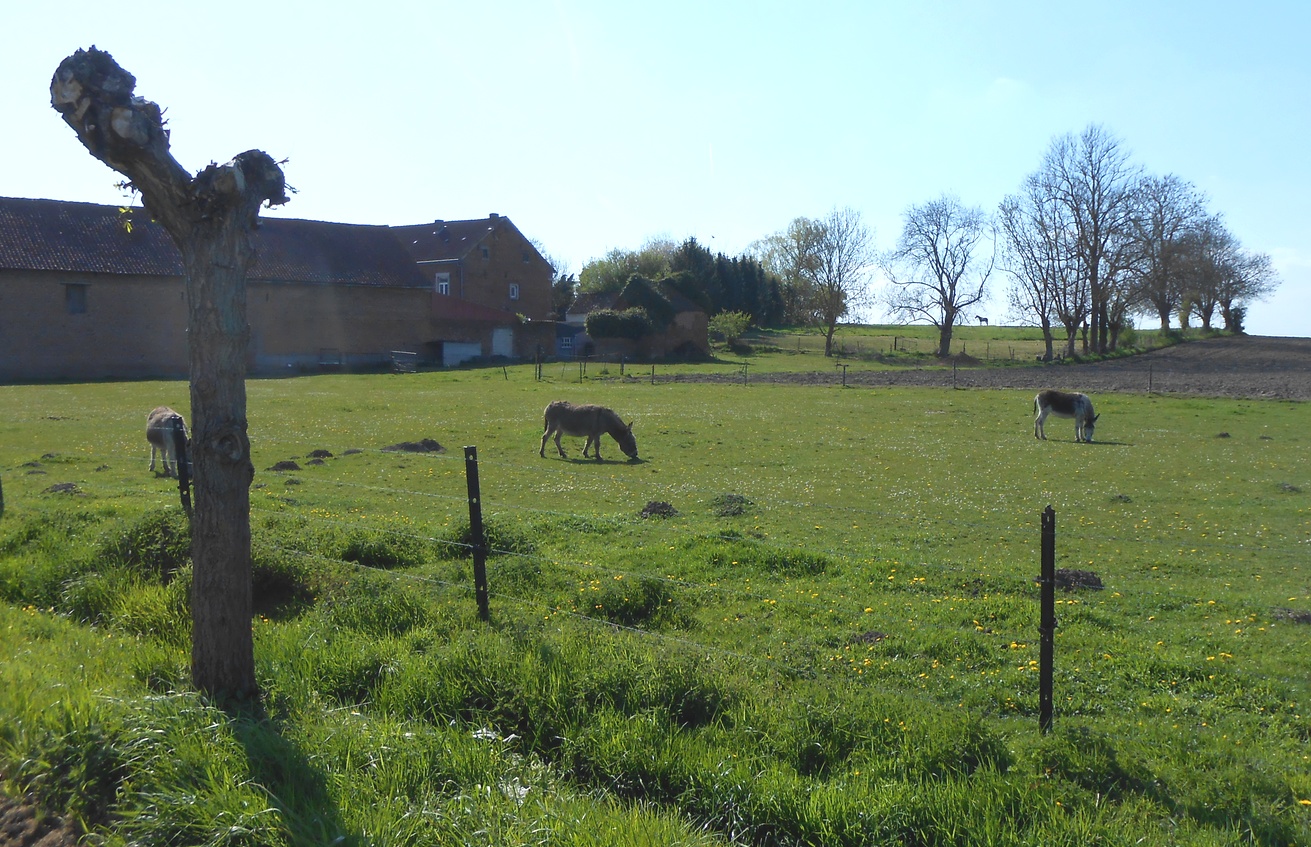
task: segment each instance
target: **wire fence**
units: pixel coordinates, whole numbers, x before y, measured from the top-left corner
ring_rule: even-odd
[[[997,578],[984,589],[1038,598],[1040,515],[997,511],[986,517],[937,516],[927,525],[923,512],[898,509],[896,499],[838,504],[795,492],[752,493],[749,509],[776,524],[791,523],[797,531],[786,539],[746,534],[733,526],[641,518],[633,514],[585,514],[566,507],[489,501],[468,486],[468,460],[449,453],[408,453],[404,460],[438,470],[423,487],[333,478],[302,471],[282,472],[271,478],[297,484],[252,493],[252,516],[272,518],[289,514],[339,533],[384,533],[431,547],[448,560],[473,560],[481,547],[488,560],[482,580],[445,578],[432,571],[378,569],[270,540],[273,550],[382,574],[420,590],[468,596],[484,618],[499,605],[661,642],[675,649],[727,656],[794,676],[812,674],[822,649],[805,656],[763,633],[748,649],[696,638],[696,632],[654,628],[613,619],[584,606],[515,591],[512,580],[497,584],[516,565],[589,583],[648,580],[725,608],[783,609],[827,623],[840,633],[827,652],[837,654],[866,636],[881,638],[912,623],[918,631],[952,638],[962,633],[962,623],[906,619],[904,611],[870,601],[892,597],[856,580],[846,591],[811,591],[806,574],[793,577],[733,573],[731,563],[722,566],[723,578],[707,581],[672,576],[660,563],[697,544],[745,545],[781,560],[806,555],[864,577],[896,575],[899,590],[966,595],[981,569],[978,560],[955,561],[934,552],[932,538],[943,531],[978,539],[977,548],[1005,539],[985,565]],[[1070,521],[1062,528],[1057,556],[1070,561],[1072,552],[1109,544],[1132,547],[1137,560],[1208,556],[1220,561],[1256,550],[1292,563],[1304,555],[1308,539],[1260,537],[1250,528],[1226,527],[1218,537],[1180,539],[1178,531],[1159,532],[1154,525],[1124,524],[1114,531]],[[613,549],[674,550],[672,556],[651,555],[639,566],[621,556],[577,558],[554,548],[547,553],[498,547],[494,541],[462,540],[433,530],[435,516],[459,515],[474,501],[493,521],[510,520],[527,526],[597,520],[608,523],[617,536]],[[542,490],[569,490],[593,483],[595,467],[553,462],[534,466]],[[644,498],[706,502],[723,493],[721,488],[684,480],[669,482],[643,481]],[[381,524],[371,515],[315,509],[315,502],[350,500],[354,491],[362,502],[383,499],[404,522]],[[1146,587],[1140,578],[1136,589],[1150,591],[1160,605],[1195,606],[1207,599],[1162,581]],[[855,523],[868,527],[876,539],[855,543],[817,525]],[[485,480],[522,470],[520,462],[481,461]],[[396,452],[367,450],[364,458],[397,460]],[[1031,630],[1040,634],[1039,610],[1034,607]],[[1098,567],[1080,556],[1076,565]]]
[[[580,585],[639,580],[667,586],[670,592],[687,592],[730,613],[734,608],[782,609],[826,624],[840,633],[827,652],[839,655],[854,644],[870,644],[899,632],[953,638],[962,635],[962,623],[907,618],[904,609],[871,599],[894,599],[899,596],[870,588],[857,579],[847,591],[812,591],[807,574],[788,577],[733,574],[729,564],[722,579],[702,581],[670,575],[658,566],[663,557],[651,554],[640,565],[571,556],[556,549],[546,553],[503,548],[486,542],[487,568],[483,582],[445,579],[408,571],[385,572],[422,590],[454,591],[482,609],[512,606],[550,619],[562,618],[668,644],[672,648],[728,656],[792,676],[811,675],[825,651],[816,649],[804,656],[765,634],[746,649],[696,638],[696,630],[678,631],[623,622],[594,609],[559,602],[559,597],[527,596],[497,581],[517,568],[575,578]],[[613,527],[621,536],[612,547],[654,551],[686,549],[697,543],[746,544],[779,558],[810,556],[841,566],[842,572],[902,579],[898,590],[959,596],[964,603],[979,572],[977,563],[936,559],[929,546],[888,551],[834,543],[827,533],[817,529],[799,544],[681,524],[673,521],[612,515]],[[1038,608],[1043,586],[1040,514],[1009,515],[1005,521],[952,518],[950,530],[982,539],[1008,537],[1006,576],[982,590],[1031,598],[1035,604],[1027,626],[1034,640],[1046,644],[1038,663],[1026,667],[1035,672],[1034,685],[1048,686],[1039,697],[1043,728],[1051,727],[1051,660],[1052,614]],[[1096,542],[1134,546],[1136,556],[1164,560],[1202,554],[1221,559],[1252,551],[1256,538],[1191,539],[1184,550],[1179,538],[1155,536],[1137,527],[1118,536],[1084,528],[1074,521],[1061,532],[1058,554],[1064,559]],[[338,480],[306,480],[312,486],[387,495],[399,510],[417,518],[435,502],[454,510],[476,495],[456,491],[451,474],[441,474],[444,490],[422,490]],[[923,516],[855,505],[842,506],[776,498],[756,507],[797,518],[804,526],[819,512],[874,523],[916,525]],[[345,531],[383,532],[426,544],[464,560],[477,558],[479,542],[377,524],[360,518],[310,515],[310,520]],[[527,524],[593,519],[570,510],[518,504],[495,505],[477,495],[478,506],[496,519],[514,515]],[[1208,602],[1205,596],[1158,582],[1146,589],[1140,578],[1136,590],[1150,592],[1158,605],[1187,608]],[[552,488],[584,483],[589,475],[573,466],[556,463],[543,472],[553,477]],[[1260,539],[1260,549],[1292,561],[1301,552],[1295,539]],[[684,497],[708,495],[711,490],[682,483],[650,487],[657,492],[676,490]],[[449,454],[429,454],[422,460],[440,465],[458,460]],[[490,462],[483,469],[484,476],[495,476],[501,463]],[[1074,564],[1096,568],[1098,562],[1079,559]],[[1023,631],[1010,633],[1028,642]],[[1067,602],[1081,602],[1072,593]]]

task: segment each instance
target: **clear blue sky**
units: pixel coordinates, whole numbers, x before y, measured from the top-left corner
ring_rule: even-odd
[[[138,78],[137,93],[166,107],[175,157],[191,171],[255,147],[283,159],[294,199],[272,215],[358,223],[404,224],[505,214],[572,272],[613,248],[635,249],[652,237],[695,237],[713,250],[734,254],[798,216],[820,217],[835,207],[853,207],[873,227],[879,249],[893,246],[905,208],[949,192],[990,211],[1036,167],[1053,137],[1099,123],[1119,137],[1135,163],[1156,174],[1173,173],[1200,188],[1246,247],[1270,254],[1283,280],[1278,294],[1252,308],[1247,327],[1257,334],[1311,336],[1311,5],[1300,0],[1063,3],[944,0],[788,3],[671,0],[640,4],[600,0],[324,3],[69,3],[10,5],[0,40],[0,77],[6,81],[0,195],[120,203],[119,176],[89,156],[49,105],[49,78],[64,56],[94,43]],[[1005,314],[999,295],[989,309],[995,322]]]

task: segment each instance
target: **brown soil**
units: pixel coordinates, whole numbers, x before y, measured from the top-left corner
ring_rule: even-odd
[[[74,847],[78,844],[79,832],[74,824],[57,818],[39,817],[31,805],[0,796],[0,847]]]
[[[1054,388],[1087,392],[1148,392],[1219,397],[1311,400],[1311,338],[1241,336],[1221,337],[1190,342],[1134,356],[1093,363],[1058,363],[1030,366],[989,366],[965,359],[919,368],[900,368],[892,370],[860,370],[856,364],[845,375],[848,387],[911,386],[1040,390]],[[824,372],[794,373],[750,373],[749,382],[841,385],[842,372],[831,369]],[[741,382],[740,373],[707,376],[679,375],[678,381],[706,381]]]

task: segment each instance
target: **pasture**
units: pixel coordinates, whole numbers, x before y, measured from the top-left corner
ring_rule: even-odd
[[[334,375],[250,382],[257,663],[268,714],[225,715],[187,692],[185,527],[173,482],[146,472],[145,412],[164,403],[188,415],[184,382],[0,387],[0,593],[0,771],[5,789],[77,815],[116,843],[345,844],[1290,844],[1311,842],[1311,644],[1311,485],[1305,403],[1097,394],[1097,442],[1077,445],[1069,420],[1049,420],[1047,442],[1033,438],[1032,392],[651,383],[514,367],[398,376]],[[1058,594],[1054,731],[1037,732],[1038,514],[1049,504],[1057,513],[1057,567],[1094,572],[1104,587]],[[581,459],[582,439],[565,439],[570,458],[539,458],[543,406],[555,398],[604,404],[631,421],[643,461],[629,463],[607,436],[603,463]],[[463,446],[477,446],[490,544],[491,624],[476,621],[468,552]],[[384,451],[430,438],[446,452]]]

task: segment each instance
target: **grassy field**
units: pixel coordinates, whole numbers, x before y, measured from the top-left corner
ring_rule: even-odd
[[[1311,503],[1305,404],[1101,395],[1097,444],[1074,444],[1068,420],[1048,426],[1050,442],[1034,440],[1028,392],[672,384],[600,379],[548,366],[540,383],[528,367],[404,375],[333,375],[250,382],[257,661],[267,714],[224,714],[187,691],[186,529],[172,482],[147,474],[143,415],[160,402],[187,412],[184,382],[0,387],[0,594],[0,769],[6,790],[76,814],[114,843],[169,844],[1017,844],[1299,844],[1311,842],[1311,717],[1308,713]],[[1038,516],[1048,504],[1057,511],[1057,567],[1094,571],[1105,587],[1059,595],[1054,731],[1037,729]],[[553,398],[606,403],[634,422],[642,461],[629,464],[607,438],[604,463],[538,454],[542,407]],[[464,445],[477,446],[490,540],[491,624],[477,622],[468,561]],[[385,446],[435,439],[445,453],[385,452]]]

